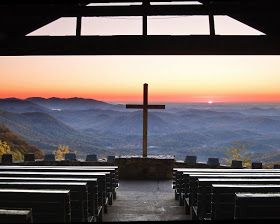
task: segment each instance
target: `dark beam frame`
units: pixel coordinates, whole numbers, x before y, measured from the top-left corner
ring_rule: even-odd
[[[79,37],[75,36],[51,37],[41,36],[32,36],[19,39],[0,41],[0,56],[7,56],[42,55],[280,55],[280,39],[266,36],[206,36],[194,36],[189,36],[83,36]]]
[[[42,5],[30,6],[26,5],[10,7],[11,6],[0,6],[0,16],[15,16],[13,15],[22,16],[48,16],[71,17],[84,16],[82,17],[107,16],[140,16],[147,15],[145,16],[176,15],[209,15],[210,10],[212,15],[227,15],[229,14],[238,16],[239,15],[256,15],[260,14],[263,15],[278,14],[279,12],[277,7],[268,6],[258,7],[244,5],[240,5],[222,4],[212,6],[210,5],[159,5],[142,4],[144,5],[118,6],[86,6],[52,5]]]

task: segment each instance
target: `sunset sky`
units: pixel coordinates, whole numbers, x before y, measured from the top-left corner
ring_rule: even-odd
[[[217,102],[280,102],[280,56],[39,56],[27,56],[25,57],[0,57],[0,75],[1,81],[0,98],[14,97],[23,98],[34,96],[49,97],[79,97],[92,98],[112,102],[138,102],[142,100],[142,93],[143,83],[149,83],[149,100],[155,102],[206,102],[210,101]],[[150,18],[148,24],[148,31],[150,35],[165,34],[174,34],[178,35],[189,34],[209,34],[207,17],[200,17],[190,17]],[[107,18],[83,19],[82,35],[94,35],[141,34],[141,20],[134,18]],[[261,33],[246,26],[228,17],[216,17],[216,30],[218,34],[237,34],[260,35]],[[63,18],[29,35],[73,35],[75,28],[75,18]],[[181,29],[185,26],[189,29]]]

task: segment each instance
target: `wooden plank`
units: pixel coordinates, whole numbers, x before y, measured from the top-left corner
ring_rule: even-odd
[[[280,212],[279,214],[280,206],[280,193],[244,193],[240,192],[242,193],[236,193],[235,196],[235,214],[234,219],[279,219],[280,217]]]
[[[196,173],[280,173],[280,170],[266,169],[219,169],[199,168],[173,168],[174,174],[174,183],[173,187],[180,195],[182,191],[183,193],[184,184],[186,183],[183,181],[189,182],[188,177],[188,176],[182,177],[185,175]]]
[[[196,199],[197,185],[197,181],[199,177],[202,178],[226,178],[230,179],[235,178],[257,179],[261,179],[265,178],[270,179],[280,178],[280,174],[268,174],[264,173],[260,174],[255,173],[255,174],[250,173],[244,174],[239,174],[235,173],[229,174],[220,174],[222,173],[217,174],[213,174],[209,173],[211,174],[190,174],[189,177],[189,184],[188,186],[186,182],[185,192],[185,196],[189,196],[190,198],[190,202],[191,206],[196,203]]]
[[[68,182],[73,183],[86,182],[88,185],[88,201],[89,215],[97,217],[98,215],[98,211],[99,209],[97,205],[102,206],[102,201],[100,201],[100,205],[98,203],[98,182],[97,178],[53,178],[45,177],[41,178],[35,177],[0,177],[0,182],[18,182],[22,181],[29,182],[48,182],[55,183]]]
[[[0,171],[0,176],[3,177],[46,177],[75,178],[97,178],[98,180],[98,188],[100,191],[98,190],[98,199],[99,205],[103,207],[105,211],[106,210],[107,204],[108,199],[106,186],[108,179],[110,179],[110,173],[108,172],[79,172],[34,172],[14,171]]]
[[[280,192],[280,185],[273,185],[269,184],[265,185],[257,185],[253,181],[252,184],[245,184],[247,185],[241,184],[213,184],[212,187],[212,192],[211,196],[212,196],[211,202],[212,207],[211,212],[211,219],[215,220],[226,219],[234,219],[235,193],[239,192],[258,193],[270,193],[274,192],[275,193]]]
[[[182,201],[184,201],[184,198],[189,196],[190,192],[190,188],[192,188],[196,187],[195,182],[196,181],[198,177],[218,177],[231,178],[232,176],[239,177],[244,177],[249,176],[249,178],[261,178],[262,176],[266,176],[267,178],[271,178],[280,177],[280,173],[278,172],[273,173],[271,172],[265,173],[267,172],[256,173],[258,172],[243,172],[239,173],[238,171],[228,172],[222,173],[222,171],[219,172],[218,173],[216,169],[214,172],[207,172],[209,171],[203,172],[196,172],[198,171],[193,172],[187,171],[189,172],[182,172],[182,174],[178,179],[176,185],[176,189],[179,195],[180,203],[181,206],[182,204],[183,206]],[[192,198],[190,201],[191,205],[192,203]]]
[[[35,222],[71,222],[70,194],[70,190],[38,190],[16,189],[0,189],[0,207],[19,208],[17,207],[24,208],[32,208],[33,217],[33,221]]]
[[[264,176],[268,178],[275,178],[278,176],[280,179],[280,173],[278,172],[273,173],[271,172],[265,173],[267,172],[259,172],[261,173],[254,172],[250,172],[251,170],[246,171],[248,172],[243,172],[243,170],[244,169],[237,170],[239,169],[232,169],[233,172],[229,172],[221,173],[224,171],[219,169],[214,170],[214,172],[207,171],[203,172],[197,172],[202,169],[198,169],[194,171],[196,172],[187,171],[189,172],[183,172],[181,173],[182,175],[178,177],[176,187],[177,192],[179,196],[179,203],[182,207],[184,205],[185,197],[190,197],[189,201],[191,206],[196,203],[195,196],[194,198],[192,192],[196,192],[196,184],[197,178],[202,177],[210,177],[212,178],[217,177],[232,178],[233,176],[236,178],[240,177],[246,178],[244,177],[253,178],[261,178]],[[240,174],[238,171],[242,171]]]
[[[197,192],[193,193],[196,194],[197,202],[196,207],[197,205],[198,209],[199,219],[203,219],[211,216],[211,188],[212,184],[253,184],[251,183],[258,184],[263,184],[270,185],[268,184],[276,185],[280,184],[280,178],[276,179],[261,179],[263,178],[258,179],[238,178],[199,178],[197,182]]]
[[[16,14],[22,16],[49,16],[72,17],[83,16],[81,17],[110,16],[144,16],[142,15],[151,16],[186,15],[209,15],[209,8],[202,4],[193,5],[189,4],[189,5],[184,4],[180,5],[156,5],[144,4],[148,2],[144,0],[143,5],[129,5],[109,6],[111,5],[103,6],[94,5],[88,6],[80,6],[78,5],[65,7],[65,5],[60,6],[60,5],[55,6],[46,4],[44,5],[40,4],[34,5],[27,5],[21,4],[16,7],[12,7],[9,5],[2,5],[0,8],[0,13],[3,15],[8,16]],[[226,4],[216,4],[215,7],[211,7],[211,13],[214,15],[229,15],[229,9],[232,16],[240,16],[249,15],[253,16],[257,14],[262,14],[268,15],[278,13],[276,9],[272,7],[266,7],[266,11],[262,8],[258,7],[241,7],[244,5]]]
[[[53,37],[47,36],[27,36],[15,39],[8,38],[0,42],[0,56],[53,55],[280,55],[279,37],[263,35],[257,36],[226,36],[190,35],[186,36],[160,35],[149,36],[135,35],[121,35],[119,36],[83,36],[79,37],[73,36],[57,36]]]
[[[47,189],[66,190],[70,190],[71,213],[71,221],[74,222],[88,222],[89,219],[91,219],[88,210],[88,192],[87,183],[85,182],[77,182],[73,183],[69,182],[26,182],[20,181],[22,182],[0,182],[0,189]]]
[[[32,209],[15,208],[11,209],[7,208],[0,208],[0,217],[1,223],[33,223]]]
[[[0,170],[5,170],[10,171],[17,170],[36,171],[44,172],[45,171],[59,171],[66,172],[64,171],[79,172],[99,172],[103,171],[110,172],[111,174],[110,190],[113,191],[118,187],[118,167],[116,166],[67,166],[0,166]]]

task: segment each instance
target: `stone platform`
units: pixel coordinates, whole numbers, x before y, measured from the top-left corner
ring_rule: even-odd
[[[115,163],[118,167],[119,179],[148,180],[168,180],[172,179],[172,175],[173,169],[175,162],[175,156],[171,156],[161,155],[153,156],[152,155],[145,158],[141,156],[124,156],[115,158]]]
[[[174,199],[174,191],[172,188],[172,181],[139,181],[141,180],[131,181],[121,180],[119,184],[119,188],[117,191],[117,198],[114,202],[113,205],[108,208],[108,214],[104,214],[103,221],[106,222],[117,222],[152,221],[180,221],[190,220],[190,216],[186,215],[185,214],[183,206],[179,206],[179,202]]]

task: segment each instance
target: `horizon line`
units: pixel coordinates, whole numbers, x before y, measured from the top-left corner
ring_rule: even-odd
[[[173,101],[158,101],[152,100],[151,103],[155,103],[160,104],[158,103],[171,104],[206,104],[210,105],[221,104],[276,104],[280,103],[280,100],[274,101],[226,101],[211,101],[211,103],[208,103],[210,102],[206,100],[204,101],[177,101],[179,102]],[[26,97],[18,97],[12,96],[10,97],[0,97],[1,100],[6,99],[12,99],[27,100],[31,98],[51,99],[55,99],[53,98],[60,99],[78,99],[91,100],[103,102],[107,103],[118,104],[137,103],[142,102],[140,101],[118,101],[102,100],[94,98],[88,98],[75,96],[71,97],[55,97],[57,96],[47,97],[34,96]]]

